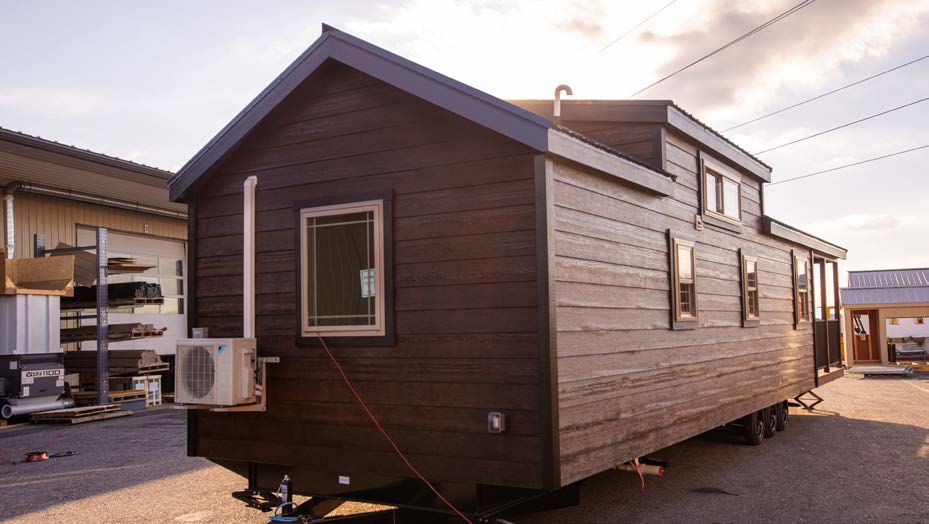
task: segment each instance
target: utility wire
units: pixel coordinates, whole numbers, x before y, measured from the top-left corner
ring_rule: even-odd
[[[929,144],[916,147],[860,161],[808,174],[774,182],[767,184],[770,186],[789,182],[807,178],[843,169],[868,163],[904,154],[923,149],[929,148]]]
[[[640,27],[648,22],[653,18],[678,1],[679,0],[673,0],[668,3],[634,26],[602,48],[598,53],[601,53],[635,31]]]
[[[754,153],[753,154],[758,155],[762,154],[804,141],[813,138],[841,129],[899,110],[921,103],[929,99],[929,97],[927,97],[878,113],[850,122],[807,136]]]
[[[761,120],[825,97],[889,73],[926,59],[929,55],[926,55],[911,61],[862,79],[808,99],[766,114],[725,129],[721,132],[726,132],[741,127]]]
[[[805,0],[778,15],[770,20],[700,58],[686,65],[658,80],[642,88],[627,97],[632,98],[674,76],[740,42],[793,14],[814,3],[817,0]]]

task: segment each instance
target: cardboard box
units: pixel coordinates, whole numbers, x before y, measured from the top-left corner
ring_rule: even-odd
[[[4,250],[0,250],[0,254],[3,258],[0,262],[0,295],[35,295],[58,296],[73,296],[74,279],[74,256],[67,256],[27,259],[6,259]]]

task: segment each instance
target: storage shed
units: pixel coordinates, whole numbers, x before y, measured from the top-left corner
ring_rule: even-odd
[[[842,304],[845,309],[846,357],[849,368],[857,364],[917,364],[925,366],[929,363],[929,285],[929,268],[849,271],[848,286],[841,289]]]
[[[259,355],[281,357],[269,371],[267,413],[189,412],[188,453],[212,459],[247,476],[251,487],[275,487],[286,472],[299,493],[441,508],[368,421],[319,343],[321,334],[381,423],[421,472],[464,511],[479,512],[518,494],[558,489],[812,389],[834,359],[814,353],[814,331],[830,332],[825,320],[814,317],[812,271],[844,258],[846,250],[764,216],[764,190],[772,169],[670,102],[565,101],[560,120],[552,119],[552,101],[502,101],[335,29],[324,27],[323,35],[170,180],[171,198],[189,204],[191,284],[189,326],[208,327],[212,337],[242,337],[243,182],[256,177],[256,329]],[[487,426],[490,413],[504,414],[505,428]]]

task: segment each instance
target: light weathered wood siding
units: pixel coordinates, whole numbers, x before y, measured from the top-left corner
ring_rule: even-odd
[[[34,234],[45,233],[48,247],[54,247],[60,242],[75,246],[77,226],[104,227],[117,231],[184,240],[187,236],[187,226],[186,221],[104,206],[23,192],[17,192],[14,198],[14,214],[16,258],[32,258]]]
[[[570,163],[554,163],[554,236],[556,260],[557,340],[561,474],[563,484],[581,479],[638,456],[650,453],[813,387],[813,336],[809,322],[794,328],[791,249],[796,247],[761,234],[759,183],[743,174],[743,234],[707,226],[696,232],[693,222],[698,211],[697,148],[668,132],[665,169],[678,176],[674,196],[661,200]],[[669,228],[695,236],[699,326],[697,330],[670,331],[670,278],[666,232]],[[742,327],[739,248],[751,249],[759,258],[761,320],[759,327]]]

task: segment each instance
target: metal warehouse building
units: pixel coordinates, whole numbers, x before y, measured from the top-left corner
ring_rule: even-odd
[[[112,343],[110,349],[153,349],[162,354],[174,354],[174,339],[184,336],[186,328],[186,205],[169,202],[166,181],[172,176],[170,172],[29,135],[0,128],[0,188],[3,196],[2,233],[0,245],[5,245],[9,258],[29,258],[33,256],[35,234],[44,234],[48,246],[93,244],[95,228],[104,227],[109,229],[109,250],[112,255],[130,256],[154,268],[141,275],[123,275],[111,277],[111,282],[141,280],[161,284],[165,299],[164,305],[151,305],[111,314],[109,322],[138,322],[168,327],[163,338]],[[83,349],[94,349],[94,342],[84,342]]]

